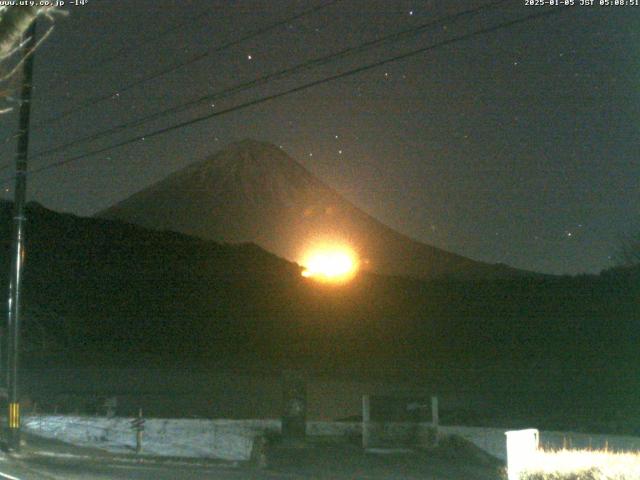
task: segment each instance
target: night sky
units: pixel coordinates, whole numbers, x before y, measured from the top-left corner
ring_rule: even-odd
[[[551,273],[597,272],[610,266],[621,235],[640,231],[639,141],[640,137],[640,6],[608,7],[578,6],[491,33],[473,37],[315,87],[51,169],[29,177],[29,198],[55,210],[90,215],[239,139],[253,138],[278,144],[302,164],[366,212],[414,239],[480,260]],[[88,5],[70,7],[68,17],[57,17],[53,32],[36,54],[33,111],[32,153],[291,66],[483,4],[489,1],[427,0],[341,0],[268,33],[217,52],[130,90],[116,93],[131,82],[239,38],[255,30],[327,2],[302,0],[226,1],[198,0],[88,0]],[[448,21],[416,34],[226,98],[170,115],[110,137],[29,161],[31,169],[70,158],[130,137],[245,102],[511,20],[560,8],[525,6],[525,0],[512,0],[457,21]],[[94,97],[112,97],[54,121],[50,118]],[[0,139],[10,134],[17,124],[17,113],[0,117]],[[0,151],[2,165],[12,161],[16,145],[8,142]],[[42,20],[38,28],[43,33],[49,22]]]

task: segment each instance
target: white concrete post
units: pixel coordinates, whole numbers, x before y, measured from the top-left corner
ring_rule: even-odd
[[[362,409],[362,445],[364,449],[369,448],[370,438],[370,399],[369,395],[363,395],[362,402],[363,400]]]
[[[539,431],[536,429],[525,429],[527,430],[511,431],[505,432],[506,437],[507,457],[508,480],[520,480],[520,474],[529,466],[533,464],[535,454],[538,449],[539,443]]]
[[[439,415],[438,396],[432,396],[431,399],[432,424],[434,431],[434,444],[436,447],[439,443]]]
[[[438,401],[438,397],[436,396],[432,396],[431,399],[432,425],[437,429],[439,425],[439,416]]]

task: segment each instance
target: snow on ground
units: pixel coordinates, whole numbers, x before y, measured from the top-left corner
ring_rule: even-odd
[[[614,451],[629,452],[640,451],[640,438],[628,436],[614,435],[589,434],[570,432],[540,431],[540,446],[549,449],[561,449],[565,447],[573,449],[608,449]],[[439,431],[444,434],[458,435],[470,441],[493,456],[506,461],[506,444],[505,429],[478,427],[450,426],[440,426]]]
[[[143,441],[143,453],[150,455],[222,459],[234,461],[250,460],[254,438],[269,432],[280,432],[280,419],[256,420],[164,419],[146,419]],[[26,431],[48,438],[58,439],[75,445],[98,448],[117,453],[131,453],[135,451],[135,432],[131,426],[132,418],[115,418],[60,415],[32,415],[24,418],[23,424]],[[640,451],[640,438],[626,436],[585,434],[569,432],[553,432],[541,431],[540,436],[540,446],[553,449],[568,448],[582,448],[605,449],[616,451]],[[506,460],[506,444],[505,429],[477,427],[449,426],[439,426],[439,433],[447,435],[458,435],[472,442],[495,457]],[[357,422],[309,422],[307,428],[308,435],[356,435],[361,433],[361,424]]]
[[[254,437],[267,431],[279,431],[281,423],[277,420],[242,420],[238,421],[224,420],[188,419],[146,419],[143,437],[143,453],[149,455],[207,458],[241,461],[250,459]],[[99,448],[115,453],[131,453],[135,451],[136,441],[135,431],[131,427],[132,418],[114,418],[59,415],[35,415],[24,418],[23,425],[26,431],[48,438],[58,439],[75,445]]]
[[[254,420],[194,419],[145,419],[145,428],[143,436],[143,454],[149,455],[220,459],[235,461],[249,460],[254,440],[257,436],[270,432],[280,432],[281,424],[277,419]],[[134,453],[136,444],[135,433],[131,426],[132,418],[114,418],[59,415],[32,415],[24,418],[23,425],[26,431],[47,438],[57,439],[79,446],[99,448],[115,453]],[[351,435],[360,433],[361,427],[359,423],[340,422],[309,422],[307,428],[308,435]]]

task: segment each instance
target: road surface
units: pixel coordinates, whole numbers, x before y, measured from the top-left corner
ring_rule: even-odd
[[[178,463],[143,463],[105,462],[79,461],[75,459],[48,459],[41,457],[26,459],[5,459],[0,462],[0,480],[89,480],[116,479],[173,480],[177,479],[192,480],[210,479],[233,480],[247,479],[264,480],[303,478],[301,477],[263,472],[240,468],[200,465],[182,465]]]

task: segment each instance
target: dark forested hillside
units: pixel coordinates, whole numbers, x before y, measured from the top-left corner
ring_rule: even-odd
[[[503,279],[468,282],[443,279],[431,282],[361,273],[351,283],[337,286],[319,284],[300,275],[300,268],[251,244],[237,245],[218,244],[172,233],[150,231],[122,223],[55,213],[33,204],[29,210],[24,291],[26,365],[44,361],[106,365],[158,363],[231,364],[235,366],[302,366],[329,372],[357,371],[366,376],[389,370],[460,382],[494,381],[496,388],[517,389],[530,382],[547,386],[560,398],[564,387],[590,389],[594,383],[603,389],[635,389],[637,382],[640,276],[637,269],[610,271],[598,276]],[[2,290],[6,291],[10,222],[9,204],[0,211],[3,255]]]

